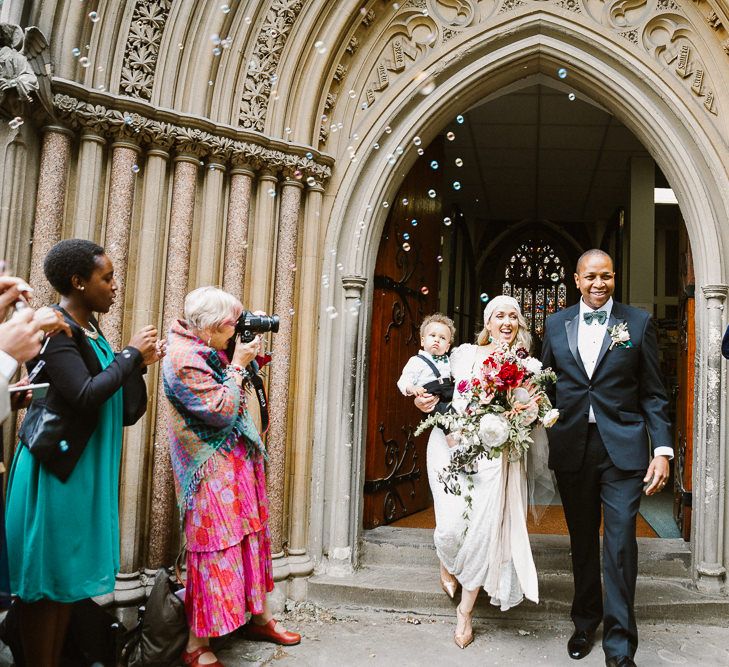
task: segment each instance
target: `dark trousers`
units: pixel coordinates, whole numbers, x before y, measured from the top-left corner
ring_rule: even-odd
[[[575,589],[571,615],[576,629],[593,632],[603,620],[603,647],[606,657],[625,655],[633,657],[637,648],[638,638],[634,612],[634,603],[637,573],[637,557],[636,522],[645,471],[626,471],[616,468],[605,449],[597,427],[590,423],[582,468],[575,472],[555,471],[570,535],[573,573]],[[603,554],[603,571],[605,594],[603,599],[600,575],[600,535],[601,511],[604,517]]]

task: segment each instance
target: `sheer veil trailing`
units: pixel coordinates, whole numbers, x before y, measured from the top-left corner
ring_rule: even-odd
[[[544,426],[537,426],[532,432],[533,444],[529,447],[526,457],[526,466],[529,510],[534,520],[539,522],[547,508],[552,502],[556,494],[556,488],[554,476],[548,465],[548,439]]]

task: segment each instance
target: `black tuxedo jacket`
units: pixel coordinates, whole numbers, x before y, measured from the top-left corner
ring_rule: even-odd
[[[136,348],[127,345],[104,371],[82,328],[62,309],[58,308],[70,326],[73,334],[71,338],[60,332],[50,339],[43,354],[28,363],[29,373],[41,358],[46,362],[34,382],[48,382],[50,386],[46,397],[32,402],[25,420],[31,418],[33,412],[42,410],[44,404],[63,418],[64,439],[68,442],[69,448],[66,452],[61,452],[43,464],[64,482],[71,473],[97,425],[99,409],[116,391],[122,388],[124,401],[123,422],[125,426],[135,423],[146,411],[147,398],[146,385],[143,378],[142,355]],[[92,319],[92,324],[99,329],[97,320]],[[22,442],[23,434],[22,427],[19,435]]]
[[[648,464],[650,447],[672,446],[671,426],[667,414],[667,398],[659,370],[657,340],[651,316],[643,310],[614,302],[600,353],[592,377],[588,378],[578,348],[579,304],[549,316],[546,321],[542,355],[543,366],[552,368],[557,373],[557,384],[551,391],[554,406],[561,412],[558,422],[547,431],[549,442],[549,467],[555,470],[578,471],[582,464],[587,436],[589,408],[591,403],[601,438],[614,465],[621,470],[645,470]],[[627,325],[633,347],[611,346],[609,329],[622,321]]]

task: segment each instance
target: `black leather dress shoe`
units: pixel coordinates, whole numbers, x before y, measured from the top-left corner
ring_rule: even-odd
[[[606,667],[636,667],[636,663],[628,656],[616,656],[612,657],[606,658]]]
[[[568,641],[567,647],[570,658],[577,660],[584,658],[590,653],[593,645],[594,634],[586,631],[575,630],[574,632]]]

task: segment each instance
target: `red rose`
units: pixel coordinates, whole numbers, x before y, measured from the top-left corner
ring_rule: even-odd
[[[502,366],[498,374],[499,379],[503,382],[506,387],[514,387],[518,386],[524,376],[524,371],[519,370],[518,366],[512,362],[505,362]]]

